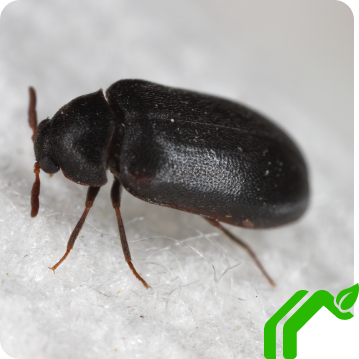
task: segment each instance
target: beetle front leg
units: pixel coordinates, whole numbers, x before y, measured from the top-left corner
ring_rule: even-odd
[[[275,282],[274,281],[269,275],[259,260],[254,252],[249,245],[246,244],[243,240],[238,237],[234,235],[220,224],[218,220],[215,220],[210,218],[202,217],[204,218],[210,223],[220,229],[226,236],[240,245],[247,251],[250,256],[254,261],[259,269],[269,282],[271,285],[275,286]]]
[[[124,255],[126,261],[128,265],[138,280],[140,280],[146,288],[151,288],[141,276],[137,272],[133,265],[129,248],[122,219],[120,211],[121,189],[121,185],[118,179],[115,176],[111,191],[111,199],[114,210],[115,208],[118,225],[121,242]]]
[[[81,217],[71,235],[68,242],[66,252],[59,262],[52,267],[48,268],[52,270],[55,274],[55,269],[63,262],[73,247],[75,241],[85,221],[90,209],[91,208],[98,193],[100,189],[100,187],[89,187],[87,194],[86,201],[85,205],[86,207]]]

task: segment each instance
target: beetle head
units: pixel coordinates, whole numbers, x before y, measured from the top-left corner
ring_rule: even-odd
[[[41,122],[38,127],[34,143],[34,147],[35,155],[36,159],[39,164],[41,169],[45,172],[51,174],[58,172],[60,168],[53,155],[52,154],[50,128],[51,130],[51,120],[47,119]]]
[[[34,131],[34,148],[37,166],[47,173],[52,174],[61,170],[68,179],[80,184],[92,186],[103,186],[107,181],[106,173],[107,165],[107,156],[112,136],[115,129],[115,118],[101,90],[93,93],[76,98],[61,108],[52,119],[43,120],[37,128],[36,122],[35,101],[35,92],[30,89],[29,122]]]

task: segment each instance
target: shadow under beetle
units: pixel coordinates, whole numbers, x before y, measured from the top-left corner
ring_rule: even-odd
[[[107,183],[106,169],[110,170],[114,176],[111,192],[111,200],[116,213],[121,241],[125,259],[132,271],[146,288],[150,287],[133,266],[120,211],[120,201],[122,186],[134,196],[151,203],[201,215],[232,239],[244,247],[271,284],[274,284],[249,246],[222,226],[220,222],[250,228],[266,228],[278,226],[295,220],[303,214],[308,205],[309,193],[307,170],[303,157],[294,143],[281,129],[259,114],[235,102],[204,94],[164,86],[141,80],[122,80],[111,85],[104,98],[102,90],[76,98],[61,108],[52,119],[43,120],[37,127],[36,98],[34,89],[30,88],[29,123],[32,129],[36,161],[34,172],[36,177],[31,194],[31,216],[36,217],[39,207],[40,180],[39,175],[40,169],[52,175],[61,169],[66,177],[76,183],[89,186],[84,212],[69,239],[66,253],[57,264],[50,269],[55,270],[70,252],[101,186]]]

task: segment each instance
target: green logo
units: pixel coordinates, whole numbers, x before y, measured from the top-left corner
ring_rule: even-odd
[[[285,323],[283,327],[283,356],[287,359],[294,359],[297,355],[297,332],[324,306],[339,319],[344,320],[352,319],[353,315],[348,310],[352,307],[358,298],[359,290],[359,283],[341,291],[335,299],[330,293],[324,290],[320,290],[316,292],[311,296],[304,303]],[[264,329],[264,356],[268,359],[276,359],[276,327],[279,322],[293,308],[301,301],[308,292],[304,290],[300,290],[293,295],[266,323]]]

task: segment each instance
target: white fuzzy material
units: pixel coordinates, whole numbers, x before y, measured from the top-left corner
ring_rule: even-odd
[[[325,289],[334,294],[353,284],[353,169],[352,14],[343,3],[331,1],[252,1],[85,0],[29,0],[12,2],[3,12],[0,22],[0,302],[0,338],[3,348],[15,358],[252,358],[263,358],[263,325],[295,291]],[[62,106],[75,97],[107,87],[118,79],[140,78],[172,86],[197,90],[237,100],[265,114],[286,130],[302,149],[309,165],[311,186],[311,205],[303,218],[291,225],[269,230],[249,230],[227,226],[251,245],[278,285],[274,288],[270,286],[244,251],[199,217],[146,203],[123,192],[122,211],[134,264],[153,288],[147,291],[135,277],[124,261],[109,193],[109,183],[101,190],[70,255],[54,274],[48,268],[56,263],[65,252],[67,240],[84,208],[86,189],[67,180],[60,172],[52,178],[41,172],[40,212],[36,218],[30,218],[30,192],[34,177],[32,171],[34,159],[30,128],[27,123],[28,85],[35,86],[38,96],[37,108],[39,120],[52,116]],[[282,340],[278,336],[278,349],[280,353]]]

